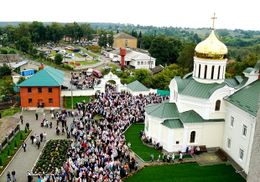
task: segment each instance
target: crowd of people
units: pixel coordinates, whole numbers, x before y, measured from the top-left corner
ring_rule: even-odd
[[[56,171],[51,175],[45,177],[46,181],[65,181],[121,181],[121,179],[129,174],[132,170],[136,170],[138,167],[138,163],[133,155],[130,151],[123,133],[131,123],[144,121],[144,107],[148,104],[162,102],[164,98],[155,94],[134,96],[128,93],[123,92],[119,93],[115,91],[113,86],[108,85],[105,93],[96,93],[94,102],[86,103],[78,103],[76,110],[67,114],[74,117],[73,122],[66,129],[67,134],[73,141],[67,155],[67,160],[62,168]],[[101,119],[97,120],[93,119],[95,115],[99,115]]]
[[[74,72],[71,72],[71,84],[72,84],[78,88],[76,89],[89,89],[94,88],[94,86],[100,83],[100,80],[92,75],[93,74],[89,75],[88,75],[86,71],[83,71],[78,73]]]

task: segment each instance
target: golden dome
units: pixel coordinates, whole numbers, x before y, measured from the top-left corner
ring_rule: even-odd
[[[208,38],[207,38],[203,41],[198,44],[195,48],[195,56],[200,57],[198,58],[215,59],[224,59],[226,56],[228,52],[227,48],[223,42],[219,41],[214,32],[214,30],[212,30],[212,31]]]

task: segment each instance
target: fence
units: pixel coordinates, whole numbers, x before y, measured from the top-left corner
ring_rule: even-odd
[[[1,148],[0,146],[0,153],[2,149],[4,149],[8,144],[10,140],[11,142],[11,140],[20,130],[20,125],[17,125],[11,132],[8,136],[4,137],[6,138],[0,143]]]

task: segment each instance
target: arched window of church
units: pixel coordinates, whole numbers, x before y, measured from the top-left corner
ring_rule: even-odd
[[[218,77],[217,77],[219,80],[220,76],[220,72],[221,66],[219,66],[218,69]]]
[[[215,111],[219,111],[220,109],[221,101],[219,100],[217,100],[215,104]]]
[[[214,66],[212,66],[211,75],[211,79],[214,79]]]
[[[194,131],[192,131],[190,135],[190,143],[194,143],[195,142],[196,132]]]
[[[207,65],[205,65],[204,77],[206,80],[207,74]]]
[[[199,65],[198,76],[196,77],[200,78],[201,67],[200,63]]]

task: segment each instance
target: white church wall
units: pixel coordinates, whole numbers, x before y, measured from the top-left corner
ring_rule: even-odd
[[[227,110],[223,142],[223,148],[226,153],[233,158],[234,161],[238,164],[244,169],[246,174],[248,174],[249,165],[253,140],[254,131],[256,119],[255,117],[237,107],[227,102]],[[246,136],[243,135],[243,129],[245,125],[246,127]],[[240,155],[240,149],[243,150],[243,157],[241,160]],[[230,140],[230,146],[228,146],[228,140]]]
[[[161,127],[161,133],[160,144],[163,146],[167,146],[169,141],[170,142],[172,142],[168,140],[168,136],[170,131],[171,133],[171,129],[168,128],[163,125],[159,126]]]
[[[221,147],[222,145],[223,138],[224,122],[208,122],[206,123],[193,123],[185,124],[185,128],[186,132],[185,131],[186,137],[186,141],[184,141],[183,146],[184,150],[187,146],[193,145],[191,146],[202,145],[207,145],[205,146],[209,148],[212,147]],[[194,143],[190,143],[190,135],[192,131],[195,131],[196,132],[195,141]]]
[[[187,111],[192,110],[196,111],[202,118],[207,119],[224,119],[225,117],[225,112],[226,108],[224,102],[223,103],[223,98],[229,95],[235,91],[231,88],[227,86],[224,87],[219,89],[214,92],[209,99],[196,98],[194,97],[183,95],[178,94],[178,98],[176,103],[178,108],[179,112],[183,112]],[[217,99],[221,101],[220,110],[216,112],[215,107]],[[174,96],[171,90],[171,97],[175,97]],[[174,101],[174,98],[170,98]]]
[[[179,93],[178,98],[176,103],[179,111],[179,112],[183,112],[191,110],[193,110],[195,111],[205,119],[208,119],[209,117],[208,113],[210,112],[211,104],[207,99],[203,99],[191,97],[190,96],[180,95]]]

